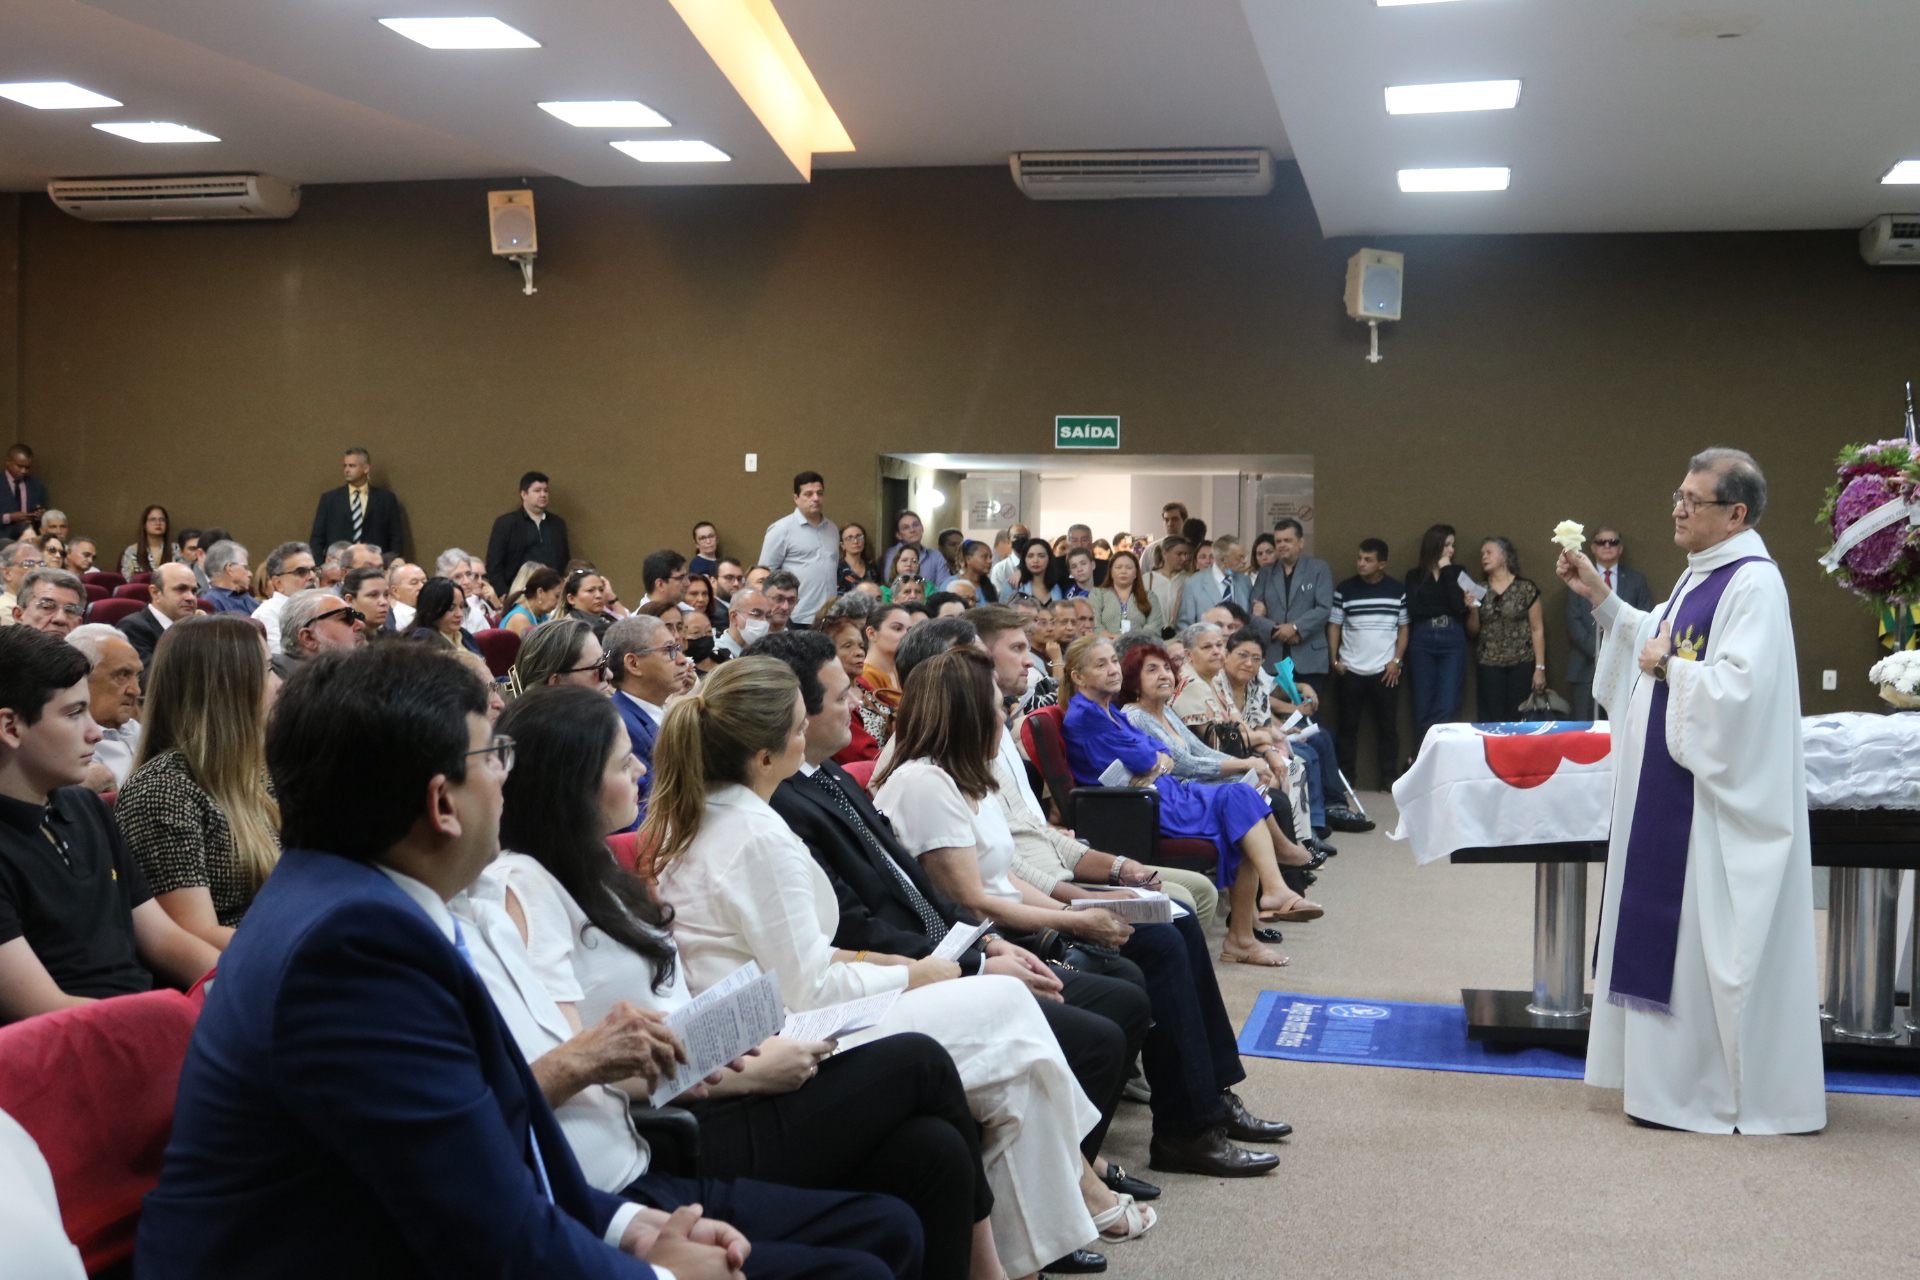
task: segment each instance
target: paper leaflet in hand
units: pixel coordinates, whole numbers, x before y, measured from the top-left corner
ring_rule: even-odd
[[[791,1039],[810,1042],[840,1039],[875,1026],[883,1020],[902,991],[892,990],[873,996],[788,1015],[778,1034]]]
[[[1128,786],[1134,774],[1117,758],[1097,777],[1101,786],[1116,787]]]
[[[1301,711],[1296,709],[1280,726],[1282,733],[1290,733],[1304,721],[1304,715]]]
[[[1083,898],[1071,900],[1071,907],[1075,910],[1099,909],[1108,911],[1129,924],[1172,923],[1174,904],[1169,896],[1163,893],[1143,890],[1133,890],[1134,897],[1125,899],[1113,898]]]
[[[751,960],[666,1017],[667,1026],[685,1047],[688,1060],[670,1079],[661,1080],[649,1096],[650,1104],[659,1108],[695,1086],[706,1077],[781,1030],[784,1009],[776,976],[762,972]]]
[[[945,960],[956,960],[992,926],[989,921],[977,924],[955,923],[930,954],[930,958]]]

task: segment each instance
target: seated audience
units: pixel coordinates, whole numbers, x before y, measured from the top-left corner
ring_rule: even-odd
[[[252,614],[265,628],[271,653],[280,654],[282,647],[282,635],[279,620],[280,613],[295,593],[314,586],[316,582],[315,560],[306,543],[288,542],[276,547],[267,557],[262,567],[268,593]]]
[[[210,583],[204,568],[206,549],[211,544],[200,529],[186,529],[181,532],[178,539],[180,548],[179,562],[188,566],[194,573],[196,581],[196,593],[204,592]]]
[[[682,646],[676,642],[661,617],[638,614],[611,625],[604,638],[605,656],[614,692],[613,700],[632,752],[643,768],[638,784],[639,809],[644,814],[654,747],[668,699],[681,690],[685,665]]]
[[[683,642],[687,659],[699,677],[703,677],[725,659],[725,655],[716,650],[716,636],[714,624],[705,613],[697,612],[686,614],[683,625]]]
[[[717,631],[727,626],[728,607],[715,598],[711,576],[691,572],[686,581],[682,602],[688,614],[699,613],[706,617],[711,625],[710,630]]]
[[[506,600],[506,611],[500,622],[501,627],[521,635],[552,618],[560,602],[564,580],[558,571],[543,565],[533,565],[521,585],[509,594]]]
[[[919,548],[910,546],[896,546],[882,568],[878,579],[884,584],[890,584],[900,578],[908,578],[920,582],[921,552]]]
[[[894,657],[899,643],[914,623],[911,612],[898,603],[888,603],[870,611],[864,624],[865,656],[860,674],[856,681],[861,715],[868,733],[878,748],[883,747],[891,732],[892,719],[899,702],[900,688],[895,674]]]
[[[769,574],[761,590],[768,602],[769,631],[775,633],[782,632],[791,628],[806,629],[792,622],[792,615],[799,602],[801,586],[799,578],[785,569]]]
[[[438,644],[457,650],[461,649],[478,654],[478,644],[463,624],[467,615],[464,596],[460,588],[448,578],[436,577],[426,580],[416,598],[414,627],[408,634],[409,639]]]
[[[348,571],[341,583],[341,598],[362,616],[366,639],[371,639],[393,629],[390,625],[390,588],[384,569],[376,567],[359,567]]]
[[[961,616],[970,607],[968,602],[951,590],[936,593],[925,601],[931,617],[935,619]]]
[[[69,517],[63,510],[49,507],[42,515],[39,522],[39,527],[44,548],[46,538],[53,538],[65,541],[71,537],[71,531]]]
[[[65,563],[66,547],[63,538],[48,534],[40,537],[39,541],[45,566],[64,568]]]
[[[1091,547],[1070,547],[1066,556],[1067,580],[1060,588],[1063,598],[1076,599],[1088,597],[1097,587],[1095,580],[1096,561]]]
[[[948,590],[955,590],[957,582],[966,582],[975,589],[977,604],[998,603],[998,591],[992,579],[995,561],[992,546],[975,540],[965,540],[961,546],[959,571],[947,585]]]
[[[316,584],[321,589],[335,594],[346,570],[345,558],[353,544],[346,541],[338,541],[327,546],[319,567]]]
[[[640,604],[662,602],[679,605],[682,601],[688,576],[685,557],[670,548],[650,552],[643,561],[642,572],[644,590]]]
[[[836,593],[844,595],[858,583],[865,581],[877,581],[877,570],[869,555],[868,546],[868,535],[863,525],[856,522],[850,522],[841,526],[840,537],[840,558],[836,575]]]
[[[739,559],[730,555],[722,555],[712,576],[716,597],[722,604],[731,605],[735,593],[744,585],[745,579],[744,567]]]
[[[1019,549],[1020,563],[1012,582],[1012,594],[1028,597],[1040,601],[1060,599],[1062,595],[1060,588],[1050,584],[1053,574],[1054,555],[1049,545],[1044,538],[1031,538]]]
[[[1074,1144],[1099,1118],[1074,1081],[1047,1024],[1020,982],[995,976],[959,983],[954,962],[875,953],[864,958],[832,945],[839,913],[832,888],[806,848],[766,803],[778,786],[804,763],[806,713],[795,675],[775,658],[741,658],[713,673],[697,699],[681,699],[670,710],[655,752],[655,781],[640,843],[652,850],[661,896],[675,911],[674,929],[691,990],[698,993],[751,959],[778,977],[786,1005],[802,1011],[881,992],[905,990],[876,1029],[849,1038],[855,1044],[900,1031],[922,1031],[939,1041],[955,1059],[975,1120],[984,1125],[983,1151],[993,1196],[991,1241],[999,1259],[979,1267],[986,1239],[975,1240],[976,1275],[1034,1276],[1044,1264],[1091,1243],[1104,1227],[1134,1236],[1151,1224],[1150,1212],[1118,1199],[1087,1169]]]
[[[1280,876],[1276,850],[1291,846],[1301,864],[1310,859],[1274,825],[1267,799],[1259,790],[1236,783],[1216,785],[1194,784],[1172,776],[1173,761],[1156,738],[1139,730],[1114,708],[1123,675],[1110,643],[1097,636],[1075,642],[1069,652],[1063,689],[1068,704],[1062,727],[1069,763],[1078,785],[1101,785],[1100,776],[1116,761],[1130,772],[1129,786],[1153,786],[1160,796],[1161,835],[1212,840],[1219,858],[1215,884],[1229,890],[1230,914],[1222,961],[1276,967],[1288,962],[1252,936],[1258,911],[1283,912],[1282,918],[1315,919],[1323,910],[1294,894]]]
[[[0,588],[0,626],[15,626],[14,611],[18,604],[18,593],[27,575],[44,567],[45,561],[39,547],[29,533],[0,547]]]
[[[716,642],[716,649],[730,657],[737,657],[750,645],[766,634],[771,629],[771,605],[766,595],[756,588],[743,587],[735,592],[729,608],[729,626]]]
[[[702,520],[691,529],[696,553],[687,563],[689,575],[711,576],[717,567],[720,550],[720,542],[716,527],[712,522]]]
[[[253,898],[279,859],[279,813],[267,778],[263,737],[264,721],[277,685],[263,639],[245,619],[218,616],[190,620],[171,630],[158,647],[150,679],[139,762],[119,793],[114,812],[121,834],[138,861],[154,898],[180,926],[217,948],[226,948]],[[287,616],[304,605],[297,597]]]
[[[394,629],[404,635],[413,630],[418,594],[428,577],[426,571],[419,565],[402,562],[389,568],[389,609]]]
[[[340,596],[314,587],[296,594],[281,612],[282,652],[272,658],[273,671],[282,679],[288,679],[299,666],[324,652],[344,652],[365,644],[368,639],[364,616]]]
[[[80,624],[85,614],[87,597],[84,585],[79,577],[63,569],[48,567],[33,570],[23,579],[11,621],[61,638],[69,634]]]
[[[219,952],[177,925],[153,898],[104,801],[83,785],[100,732],[89,713],[91,702],[86,655],[58,638],[23,626],[0,630],[0,1021],[11,1021],[97,999],[149,990],[156,975],[184,988],[217,963]]]
[[[544,684],[580,684],[608,693],[609,664],[600,641],[587,622],[576,618],[559,618],[538,627],[524,641],[508,677],[509,688],[516,695]]]
[[[67,543],[65,567],[71,572],[82,575],[94,569],[97,552],[97,545],[93,539],[84,537],[75,537]]]
[[[942,528],[937,537],[936,544],[940,556],[944,561],[948,570],[947,579],[959,572],[961,561],[960,551],[965,539],[964,531],[955,527]]]
[[[610,590],[606,579],[595,570],[590,567],[571,571],[562,587],[562,600],[560,616],[581,621],[592,628],[596,636],[603,636],[606,630],[617,618],[607,608]]]
[[[176,623],[199,614],[195,580],[190,569],[178,563],[165,563],[157,570],[149,587],[151,602],[146,609],[128,616],[117,624],[150,669],[155,647],[166,630]]]
[[[89,710],[102,735],[82,784],[99,794],[117,792],[133,769],[142,733],[140,720],[143,663],[133,646],[117,628],[99,623],[79,627],[67,636],[68,643],[85,655],[89,663]]]
[[[165,1166],[141,1218],[134,1270],[143,1277],[479,1275],[655,1277],[654,1263],[683,1280],[730,1277],[746,1259],[746,1239],[684,1205],[708,1186],[647,1187],[650,1208],[591,1187],[473,963],[470,943],[446,906],[498,854],[497,819],[511,746],[493,737],[482,683],[437,649],[391,644],[320,660],[287,687],[269,731],[268,757],[281,803],[287,853],[257,897],[211,988],[184,1065]]]
[[[161,564],[180,560],[180,546],[169,537],[170,518],[165,508],[156,504],[148,506],[143,512],[138,540],[124,549],[120,563],[120,573],[129,578],[138,573],[155,572]]]
[[[518,927],[528,964],[564,1020],[553,1032],[569,1043],[549,1050],[555,1058],[591,1051],[582,1025],[669,1014],[690,1000],[667,909],[615,861],[604,838],[632,825],[636,810],[631,783],[640,770],[612,708],[586,689],[538,689],[516,703],[499,728],[514,741],[515,766],[505,788],[501,825],[503,853],[466,897],[499,899]],[[771,1037],[703,1092],[673,1100],[700,1118],[702,1174],[828,1190],[891,1193],[910,1203],[926,1231],[926,1273],[958,1280],[967,1276],[976,1221],[984,1225],[990,1200],[976,1129],[953,1061],[931,1038],[907,1033],[835,1054],[835,1044]],[[648,1158],[617,1092],[611,1107],[559,1102],[538,1059],[533,1064],[590,1181],[606,1190],[626,1186]]]
[[[204,563],[208,584],[201,592],[200,598],[207,601],[217,613],[233,613],[250,617],[260,605],[251,594],[251,569],[249,553],[245,547],[230,540],[222,540],[212,544],[207,551]]]
[[[867,727],[860,701],[865,691],[855,684],[864,666],[866,653],[865,623],[868,613],[868,597],[857,591],[828,603],[820,612],[813,629],[821,633],[834,647],[835,653],[850,686],[848,721],[849,741],[831,756],[837,764],[845,765],[876,759],[881,748]]]
[[[461,589],[463,614],[461,626],[470,634],[493,627],[492,617],[496,602],[482,562],[462,549],[455,547],[443,552],[436,561],[436,575],[450,580]],[[415,629],[421,625],[416,619]]]

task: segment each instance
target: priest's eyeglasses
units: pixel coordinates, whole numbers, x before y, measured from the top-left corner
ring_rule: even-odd
[[[1672,496],[1672,502],[1675,507],[1684,507],[1689,513],[1693,513],[1704,507],[1735,504],[1724,500],[1712,499],[1700,499],[1687,494],[1683,491],[1675,491]]]

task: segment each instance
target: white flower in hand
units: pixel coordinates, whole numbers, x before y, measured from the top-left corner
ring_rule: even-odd
[[[1556,526],[1551,538],[1566,552],[1576,552],[1580,550],[1585,541],[1583,524],[1565,519]]]

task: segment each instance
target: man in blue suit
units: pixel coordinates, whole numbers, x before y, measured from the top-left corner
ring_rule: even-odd
[[[919,1273],[917,1223],[885,1212],[889,1199],[642,1175],[621,1197],[592,1188],[464,948],[464,934],[445,906],[493,859],[512,741],[491,736],[483,684],[445,652],[398,644],[314,659],[285,687],[269,732],[267,757],[280,799],[285,853],[222,959],[181,1073],[173,1130],[158,1188],[145,1200],[135,1268],[144,1279],[463,1276],[737,1280],[746,1276],[881,1277]]]
[[[643,820],[650,789],[654,745],[664,718],[666,701],[682,689],[692,664],[684,658],[682,647],[661,618],[636,613],[610,626],[603,639],[606,660],[614,690],[613,699],[627,732],[635,756],[647,767],[638,784],[641,815]]]
[[[1213,563],[1210,568],[1193,571],[1183,584],[1177,622],[1182,629],[1200,621],[1208,610],[1229,601],[1243,609],[1249,609],[1253,582],[1244,571],[1244,554],[1239,540],[1231,535],[1223,535],[1213,540]]]

